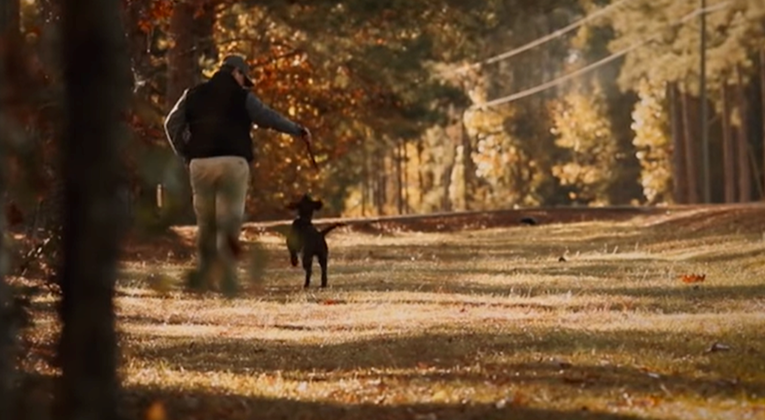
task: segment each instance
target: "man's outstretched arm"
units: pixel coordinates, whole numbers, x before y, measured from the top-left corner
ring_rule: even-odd
[[[287,134],[299,136],[304,136],[308,133],[304,127],[288,119],[267,106],[251,92],[249,92],[246,101],[246,107],[252,121],[260,127],[269,128]]]

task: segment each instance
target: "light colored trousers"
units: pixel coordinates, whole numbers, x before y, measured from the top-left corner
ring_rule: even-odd
[[[221,263],[224,276],[236,279],[236,261],[229,245],[229,239],[238,240],[244,215],[245,201],[249,183],[250,170],[248,162],[244,158],[228,156],[221,157],[197,158],[192,160],[189,167],[194,209],[196,215],[198,231],[197,237],[198,265],[200,272],[208,274],[216,263]]]

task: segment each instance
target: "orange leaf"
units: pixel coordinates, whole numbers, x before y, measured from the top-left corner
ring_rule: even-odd
[[[703,282],[705,279],[705,274],[684,274],[680,276],[680,278],[683,282],[688,284],[697,283]]]
[[[151,406],[147,409],[145,419],[148,420],[166,420],[167,418],[163,403],[159,401],[156,401],[151,404]]]

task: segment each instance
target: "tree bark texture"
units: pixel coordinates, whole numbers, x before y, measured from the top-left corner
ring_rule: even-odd
[[[684,151],[687,186],[687,203],[691,204],[695,204],[699,203],[698,175],[696,153],[696,147],[694,125],[694,120],[691,115],[695,115],[692,100],[689,93],[684,92],[681,94],[682,102],[682,109],[684,125],[683,129],[684,135]]]
[[[183,91],[195,84],[197,70],[196,55],[194,47],[194,7],[187,1],[182,1],[175,3],[170,21],[170,32],[173,43],[168,53],[167,110],[170,110],[180,97]]]
[[[679,92],[676,82],[671,82],[667,88],[669,91],[668,97],[670,102],[670,117],[672,137],[673,163],[672,167],[673,179],[673,195],[675,203],[683,204],[688,202],[687,181],[685,163],[685,152],[683,136],[683,127],[681,115],[681,108],[679,104]]]
[[[475,190],[475,182],[476,166],[473,160],[472,154],[473,154],[472,140],[464,123],[464,117],[460,116],[461,134],[461,143],[463,152],[462,156],[463,174],[463,181],[464,188],[463,192],[464,210],[468,211],[472,209],[471,197],[473,197]],[[460,114],[464,116],[464,110]]]
[[[732,203],[736,201],[736,177],[735,164],[736,160],[735,147],[732,134],[730,118],[730,89],[727,83],[724,83],[722,87],[722,125],[723,130],[722,134],[723,146],[724,182],[724,195],[726,203]]]
[[[749,161],[749,136],[748,113],[748,103],[746,95],[746,86],[743,79],[741,67],[737,67],[737,97],[740,119],[740,124],[738,128],[737,142],[738,154],[739,182],[739,202],[750,202],[752,198],[751,192],[752,186],[751,172],[752,170]]]
[[[760,121],[762,125],[762,137],[761,141],[763,148],[762,165],[762,177],[763,187],[765,187],[765,46],[760,51],[760,76],[761,98],[761,110],[762,114],[760,117]],[[765,194],[760,198],[765,201]]]
[[[399,139],[396,143],[395,154],[396,187],[396,198],[397,210],[399,215],[404,214],[404,195],[403,191],[405,187],[403,176],[404,178],[403,157],[403,151],[405,147],[405,142],[403,139]]]
[[[113,419],[117,417],[116,404],[119,386],[117,375],[117,346],[113,297],[120,243],[126,218],[117,193],[120,186],[120,164],[119,147],[127,132],[121,123],[126,107],[131,79],[128,53],[119,0],[65,0],[62,18],[66,92],[63,105],[67,113],[60,148],[64,184],[63,262],[58,274],[62,295],[59,312],[62,323],[58,354],[62,375],[58,383],[55,419],[87,420]]]
[[[10,104],[7,91],[12,82],[8,77],[6,66],[11,57],[10,52],[19,36],[19,0],[2,0],[0,4],[0,211],[0,257],[0,413],[5,413],[10,417],[14,416],[11,411],[14,404],[14,395],[16,336],[12,290],[4,278],[9,268],[9,257],[6,252],[7,245],[5,241],[6,223],[5,217],[6,173],[6,150],[7,136],[9,132],[8,120],[9,116],[5,115]]]

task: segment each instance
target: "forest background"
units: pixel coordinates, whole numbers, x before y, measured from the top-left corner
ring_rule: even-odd
[[[325,215],[365,216],[537,206],[655,205],[672,203],[745,202],[764,198],[765,3],[755,0],[709,1],[705,18],[705,103],[701,97],[701,15],[698,0],[538,1],[488,0],[479,5],[453,0],[411,2],[359,0],[335,1],[124,0],[122,16],[129,46],[132,87],[127,115],[128,139],[120,145],[126,166],[123,180],[131,211],[145,224],[193,223],[185,168],[168,147],[161,120],[185,89],[212,75],[224,54],[239,53],[251,59],[256,94],[268,105],[312,129],[320,171],[313,170],[300,140],[268,130],[254,130],[256,157],[247,209],[249,220],[288,219],[283,203],[306,191],[326,201]],[[25,83],[24,96],[16,102],[8,194],[15,210],[37,225],[53,218],[57,187],[55,128],[63,106],[59,2],[55,0],[9,0],[4,26],[18,32],[21,41],[12,70]],[[157,213],[157,189],[162,189],[162,210]],[[707,135],[700,122],[706,116]]]

